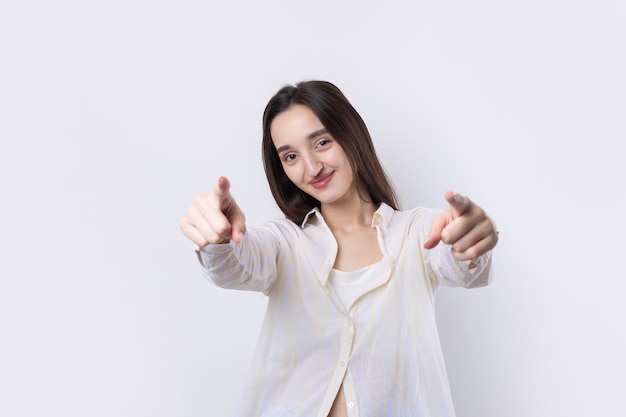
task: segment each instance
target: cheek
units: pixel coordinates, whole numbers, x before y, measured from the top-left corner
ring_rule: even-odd
[[[295,184],[298,185],[299,183],[299,171],[296,166],[283,166],[283,169],[288,178]]]
[[[354,177],[355,172],[350,163],[350,161],[346,158],[344,158],[343,163],[344,166],[347,173],[349,173],[350,178],[351,177]]]

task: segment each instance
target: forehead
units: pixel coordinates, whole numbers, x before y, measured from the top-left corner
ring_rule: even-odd
[[[290,107],[276,116],[270,126],[270,131],[275,147],[297,141],[306,140],[310,134],[324,128],[324,126],[310,108],[306,106],[297,104]]]

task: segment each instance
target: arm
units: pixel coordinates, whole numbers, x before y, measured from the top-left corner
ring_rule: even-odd
[[[230,184],[227,178],[221,176],[212,191],[197,198],[180,221],[180,227],[184,234],[198,246],[198,257],[204,268],[203,273],[210,280],[220,287],[262,291],[268,293],[276,276],[276,260],[278,252],[279,240],[269,227],[252,230],[249,237],[246,232],[245,217],[230,192]]]
[[[455,287],[476,288],[485,286],[490,283],[491,275],[491,251],[487,252],[476,259],[471,260],[459,261],[454,258],[452,246],[441,242],[435,248],[425,251],[424,258],[429,270],[429,273],[437,286],[448,286]]]
[[[281,241],[274,225],[270,224],[263,227],[252,228],[242,235],[238,244],[222,244],[208,245],[197,250],[199,260],[203,267],[203,276],[221,288],[258,291],[268,295],[277,276],[277,259],[280,251]]]

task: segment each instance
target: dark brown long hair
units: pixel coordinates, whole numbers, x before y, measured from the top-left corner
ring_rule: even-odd
[[[270,129],[272,122],[277,115],[296,104],[304,105],[310,108],[325,128],[341,146],[350,162],[361,198],[365,201],[370,201],[377,205],[383,202],[395,209],[399,208],[397,195],[385,171],[379,161],[370,135],[364,122],[358,113],[339,89],[328,81],[305,81],[294,85],[287,85],[280,89],[268,102],[263,115],[263,132],[262,151],[264,167],[271,191],[276,202],[286,217],[299,224],[313,207],[320,207],[319,201],[301,190],[289,179],[284,171],[272,140]],[[362,195],[364,190],[369,195]]]

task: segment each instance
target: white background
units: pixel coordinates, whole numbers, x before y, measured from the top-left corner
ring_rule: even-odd
[[[399,190],[404,207],[443,206],[447,188],[467,194],[485,208],[499,226],[501,241],[495,252],[495,284],[482,290],[443,289],[437,297],[438,320],[458,417],[625,416],[626,330],[624,143],[626,136],[626,3],[622,1],[387,1],[252,2],[114,0],[70,1],[3,0],[0,9],[0,416],[234,416],[264,311],[263,295],[222,290],[203,280],[190,243],[179,230],[178,220],[196,196],[211,189],[219,175],[227,175],[251,225],[280,216],[266,185],[260,158],[261,113],[269,97],[285,84],[307,79],[328,79],[340,87],[367,121],[381,158]]]

